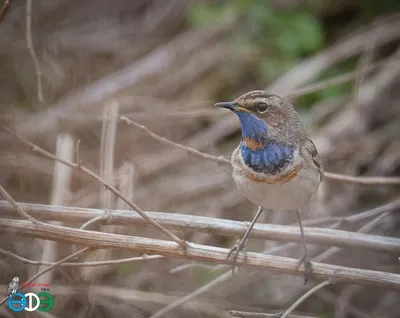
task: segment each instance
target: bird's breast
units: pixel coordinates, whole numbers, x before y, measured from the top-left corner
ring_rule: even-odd
[[[305,164],[304,160],[297,150],[293,152],[293,161],[285,166],[279,173],[271,174],[256,171],[245,163],[245,158],[243,157],[239,146],[232,154],[233,177],[242,194],[255,204],[267,208],[277,210],[296,210],[304,207],[311,197],[317,191],[320,181],[320,176],[317,170]]]

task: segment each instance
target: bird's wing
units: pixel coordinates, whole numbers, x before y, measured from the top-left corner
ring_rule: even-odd
[[[311,160],[314,166],[316,166],[320,175],[321,181],[322,181],[324,174],[320,157],[319,157],[317,149],[315,145],[310,139],[306,139],[303,146],[304,147],[303,152],[303,156]]]

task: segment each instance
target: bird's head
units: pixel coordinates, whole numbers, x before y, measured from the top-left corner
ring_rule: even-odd
[[[239,118],[242,128],[242,137],[261,142],[268,137],[266,136],[273,137],[279,136],[282,132],[292,131],[289,126],[292,122],[296,126],[298,122],[298,116],[291,105],[278,96],[265,91],[258,90],[247,93],[230,102],[225,102],[217,103],[216,106],[226,108],[234,112]]]
[[[20,277],[17,276],[13,277],[12,281],[13,280],[15,282],[19,282],[19,278]]]

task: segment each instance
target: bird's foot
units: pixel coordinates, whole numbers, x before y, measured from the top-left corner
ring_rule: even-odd
[[[296,271],[299,269],[302,264],[304,264],[304,285],[306,285],[309,279],[311,279],[313,275],[313,268],[310,257],[309,256],[307,252],[306,251],[303,255],[303,256],[299,261],[296,266]]]
[[[232,277],[234,274],[235,264],[239,254],[242,251],[244,258],[244,260],[247,264],[247,252],[245,246],[244,247],[245,240],[241,239],[243,240],[238,240],[235,246],[232,247],[229,252],[226,259],[228,259],[232,256],[233,256],[232,259],[233,262],[232,267]]]

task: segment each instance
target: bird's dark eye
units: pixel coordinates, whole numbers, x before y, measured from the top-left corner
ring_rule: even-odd
[[[261,113],[261,114],[266,112],[268,108],[268,105],[266,103],[260,102],[262,103],[258,103],[256,106],[256,108],[257,112]]]

